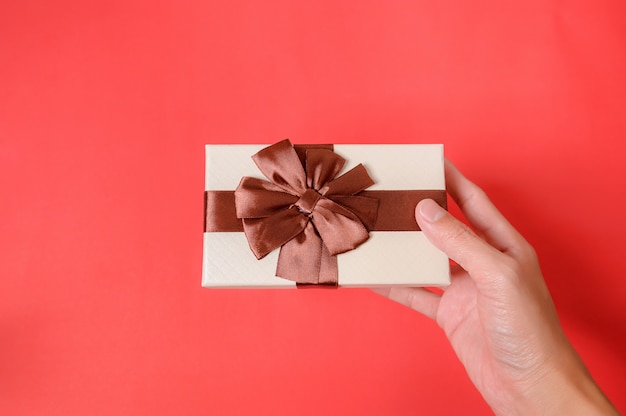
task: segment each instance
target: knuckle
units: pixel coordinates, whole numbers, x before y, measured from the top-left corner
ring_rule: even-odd
[[[524,272],[521,263],[514,259],[509,257],[503,257],[500,263],[495,271],[498,279],[511,282],[515,282],[521,280]]]
[[[474,201],[475,200],[483,200],[488,199],[488,196],[484,190],[477,185],[474,185],[473,194]]]
[[[462,208],[464,210],[469,209],[480,200],[488,199],[487,195],[478,185],[471,183],[468,187],[468,191],[466,194],[459,198],[458,203]]]
[[[452,244],[457,244],[458,241],[466,240],[472,237],[473,233],[468,226],[462,223],[458,223],[454,227],[443,234],[441,241],[444,247],[448,247]]]
[[[511,254],[519,260],[519,262],[529,265],[534,265],[538,264],[538,256],[536,251],[533,246],[528,243],[524,241],[523,244],[518,245],[512,252]]]
[[[525,244],[522,250],[522,258],[529,262],[537,263],[538,261],[538,256],[536,251],[533,246],[529,244]]]

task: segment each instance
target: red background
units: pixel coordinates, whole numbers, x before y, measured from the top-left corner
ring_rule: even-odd
[[[483,414],[488,410],[434,322],[366,290],[308,291],[207,290],[200,287],[201,265],[204,143],[272,142],[287,137],[297,142],[375,143],[380,142],[444,142],[447,156],[484,189],[538,251],[565,329],[599,384],[622,411],[626,411],[623,380],[626,369],[626,283],[623,270],[626,198],[626,109],[626,4],[622,1],[315,1],[2,1],[0,15],[0,413],[8,415],[291,414]]]

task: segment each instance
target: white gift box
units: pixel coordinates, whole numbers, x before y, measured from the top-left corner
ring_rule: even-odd
[[[424,286],[444,286],[450,283],[448,256],[432,245],[421,231],[371,231],[369,240],[354,250],[337,255],[339,287]],[[361,162],[376,183],[367,190],[445,190],[443,144],[374,144],[358,145],[334,145],[334,152],[347,160],[341,175]],[[202,286],[216,288],[296,288],[295,282],[275,276],[279,250],[275,250],[260,260],[256,259],[243,232],[204,232],[204,240]],[[234,191],[243,176],[250,176],[265,179],[250,157],[268,145],[206,145],[206,191]]]

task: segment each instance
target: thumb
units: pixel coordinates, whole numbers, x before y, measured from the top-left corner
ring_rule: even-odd
[[[476,280],[478,276],[489,276],[485,272],[493,268],[494,263],[502,260],[503,254],[476,235],[469,227],[455,218],[434,201],[430,199],[424,199],[416,206],[415,215],[417,222],[429,241],[462,267]]]

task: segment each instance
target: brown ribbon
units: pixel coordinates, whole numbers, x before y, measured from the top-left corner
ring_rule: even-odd
[[[361,163],[341,176],[334,178],[345,164],[345,160],[332,151],[332,145],[292,145],[287,139],[259,151],[252,157],[259,169],[271,182],[245,176],[235,191],[206,191],[205,196],[205,232],[244,231],[253,254],[259,259],[280,247],[276,276],[295,281],[300,285],[337,285],[338,279],[336,255],[355,249],[369,238],[369,231],[412,231],[420,230],[414,218],[414,208],[420,199],[431,198],[446,208],[445,190],[364,191],[374,183]]]

